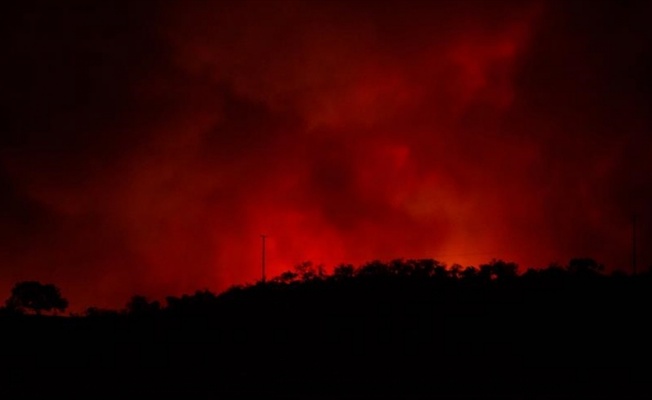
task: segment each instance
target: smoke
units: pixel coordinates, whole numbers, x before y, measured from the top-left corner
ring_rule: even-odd
[[[467,265],[502,258],[535,267],[577,256],[592,256],[613,268],[627,267],[631,257],[631,216],[638,213],[641,246],[650,240],[650,144],[646,134],[650,124],[650,31],[643,17],[650,7],[644,3],[464,2],[183,2],[90,4],[71,2],[13,4],[2,20],[5,64],[1,80],[3,119],[0,153],[0,205],[0,289],[7,291],[17,280],[34,279],[57,283],[78,309],[90,305],[120,307],[135,293],[158,297],[251,282],[260,278],[261,234],[267,234],[268,275],[278,274],[307,259],[332,267],[339,262],[358,263],[373,259],[431,257]],[[638,257],[643,266],[652,259],[644,245]]]

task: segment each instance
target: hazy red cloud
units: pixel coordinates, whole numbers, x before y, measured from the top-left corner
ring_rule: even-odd
[[[522,267],[541,266],[575,256],[591,256],[613,267],[628,267],[631,256],[631,215],[638,213],[641,245],[650,241],[650,166],[649,28],[643,16],[650,7],[644,3],[487,2],[483,1],[403,2],[205,2],[92,5],[78,2],[15,4],[3,21],[7,64],[1,81],[4,128],[0,150],[1,255],[0,292],[22,278],[56,282],[78,310],[88,305],[119,307],[135,292],[155,297],[207,288],[215,290],[260,279],[260,233],[267,233],[268,275],[275,275],[307,259],[331,267],[340,262],[359,263],[373,259],[434,257],[450,263],[475,264],[497,257],[519,262]],[[641,246],[640,264],[646,266],[652,261],[648,248]]]

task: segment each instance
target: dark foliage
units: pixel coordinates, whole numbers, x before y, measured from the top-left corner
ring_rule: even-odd
[[[20,313],[27,311],[33,312],[39,315],[44,311],[64,312],[68,306],[68,301],[62,297],[59,288],[52,284],[42,284],[36,281],[26,281],[17,283],[12,289],[11,295],[6,301],[6,308]]]
[[[651,392],[649,359],[652,355],[652,329],[645,320],[652,297],[652,275],[604,274],[594,260],[575,259],[566,266],[553,265],[541,270],[530,269],[519,275],[517,265],[497,259],[478,268],[448,267],[434,260],[372,261],[358,268],[342,264],[329,275],[309,262],[268,282],[235,287],[218,295],[206,290],[179,297],[167,297],[165,306],[135,295],[122,313],[91,309],[84,318],[47,318],[4,316],[5,339],[0,355],[11,367],[10,382],[26,393],[51,394],[56,391],[105,394],[138,393],[148,397],[209,397],[380,398],[615,398],[650,398]],[[36,378],[51,385],[29,385]]]
[[[126,312],[131,315],[136,316],[143,316],[160,312],[161,307],[159,302],[155,301],[149,302],[145,296],[138,295],[134,295],[126,305]]]

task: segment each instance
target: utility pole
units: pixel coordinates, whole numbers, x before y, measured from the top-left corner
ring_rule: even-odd
[[[632,220],[632,269],[633,275],[637,275],[637,262],[636,241],[636,216],[634,213]]]
[[[262,283],[264,284],[266,280],[265,269],[266,256],[265,252],[266,250],[265,245],[266,239],[266,235],[262,234],[261,233],[262,243]]]

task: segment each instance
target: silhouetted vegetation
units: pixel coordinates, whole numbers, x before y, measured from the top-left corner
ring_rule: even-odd
[[[36,281],[26,281],[17,283],[12,289],[11,296],[7,299],[5,304],[7,309],[18,313],[29,312],[33,312],[39,315],[44,311],[64,312],[68,306],[68,301],[62,297],[59,288],[52,284],[42,284]]]
[[[529,269],[519,274],[518,265],[498,259],[477,267],[449,266],[432,259],[372,261],[360,266],[340,265],[328,275],[323,267],[307,262],[268,281],[233,287],[219,294],[204,290],[178,297],[169,295],[163,304],[136,294],[118,311],[89,308],[84,317],[58,318],[13,315],[7,308],[2,321],[6,339],[1,355],[12,367],[12,382],[27,382],[37,376],[59,388],[54,382],[75,380],[73,387],[121,392],[127,389],[154,395],[268,396],[291,395],[303,398],[392,396],[403,398],[426,396],[538,398],[622,398],[651,396],[650,367],[652,329],[646,321],[652,298],[652,278],[649,273],[633,276],[619,272],[605,275],[603,266],[589,258],[576,258],[564,266],[555,264],[543,269]],[[66,368],[50,369],[52,362],[63,363]],[[47,306],[38,305],[30,310],[49,310]],[[25,296],[17,292],[12,303]],[[42,387],[22,386],[38,392]],[[22,307],[35,306],[27,301]]]

